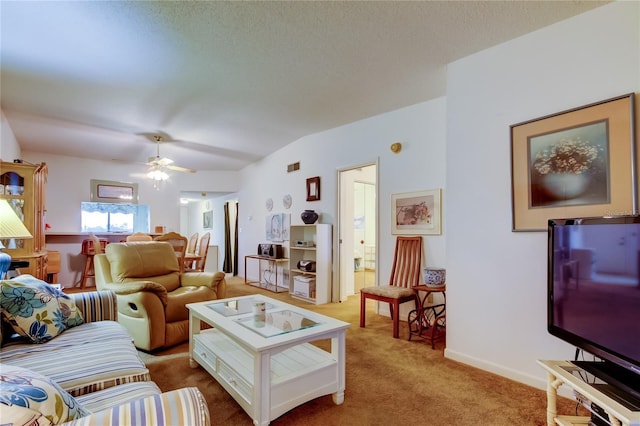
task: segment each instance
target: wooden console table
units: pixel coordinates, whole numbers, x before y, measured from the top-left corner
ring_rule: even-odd
[[[277,293],[282,292],[289,292],[289,281],[284,276],[281,284],[279,283],[278,276],[278,267],[280,264],[283,268],[283,276],[285,268],[288,264],[288,259],[284,258],[277,259],[258,255],[246,255],[244,267],[245,273],[245,284],[251,285]],[[258,277],[257,281],[248,278],[247,261],[250,259],[258,260]],[[267,269],[264,270],[260,267],[262,262],[268,262],[268,271],[273,274],[273,281],[265,278],[264,273]]]
[[[563,385],[567,385],[580,395],[584,399],[598,405],[608,416],[611,425],[640,426],[640,411],[633,411],[620,403],[604,394],[589,383],[585,379],[589,374],[569,361],[552,361],[541,360],[537,361],[548,373],[547,390],[547,426],[559,425],[563,426],[578,425],[590,425],[590,417],[582,416],[558,415],[556,402],[558,388]],[[601,383],[602,381],[595,379]]]

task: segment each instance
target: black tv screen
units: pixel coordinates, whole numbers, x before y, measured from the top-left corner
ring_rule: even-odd
[[[619,216],[598,218],[553,219],[548,221],[548,331],[553,335],[600,358],[598,365],[610,364],[615,368],[618,380],[640,393],[637,375],[640,371],[640,216]]]

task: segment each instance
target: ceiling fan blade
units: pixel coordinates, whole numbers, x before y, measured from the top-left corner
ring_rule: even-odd
[[[164,157],[162,158],[156,158],[155,163],[161,166],[167,166],[173,163],[174,161],[168,158]]]
[[[186,168],[174,165],[167,165],[166,168],[172,170],[181,172],[192,173],[196,173],[196,170],[188,168]]]

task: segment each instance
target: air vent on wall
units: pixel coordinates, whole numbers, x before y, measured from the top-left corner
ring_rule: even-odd
[[[296,171],[300,169],[300,162],[294,162],[296,163],[289,164],[287,167],[287,172],[291,172]]]

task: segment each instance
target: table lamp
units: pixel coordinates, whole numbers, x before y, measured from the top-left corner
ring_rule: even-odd
[[[0,240],[4,239],[11,239],[15,238],[20,239],[28,239],[33,237],[17,215],[6,199],[0,199]],[[1,241],[0,242],[0,279],[4,279],[5,275],[9,268],[11,263],[11,256],[8,254],[1,251],[4,247]]]

